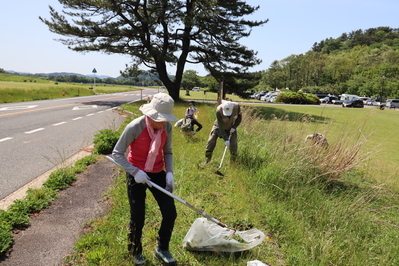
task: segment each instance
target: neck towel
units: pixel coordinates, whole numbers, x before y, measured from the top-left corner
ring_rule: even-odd
[[[164,130],[164,128],[163,128],[156,130],[151,126],[151,120],[152,119],[147,116],[146,115],[145,119],[147,130],[151,139],[150,147],[145,166],[145,170],[146,172],[150,172],[152,171],[154,166],[155,160],[159,152],[161,143],[161,136]]]

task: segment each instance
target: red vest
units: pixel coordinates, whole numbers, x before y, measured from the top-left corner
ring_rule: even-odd
[[[133,165],[144,171],[145,165],[150,147],[151,139],[146,127],[135,140],[130,144],[130,148],[128,156],[128,161]],[[161,140],[160,151],[159,151],[154,164],[153,173],[157,173],[162,171],[165,167],[163,152],[163,148],[165,144],[167,136],[164,130],[161,136]]]

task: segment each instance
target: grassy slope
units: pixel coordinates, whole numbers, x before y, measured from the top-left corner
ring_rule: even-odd
[[[18,75],[0,73],[0,103],[22,102],[36,100],[53,99],[65,97],[85,96],[94,94],[94,91],[89,87],[93,87],[92,84],[68,83],[50,81],[38,78],[34,78]],[[136,90],[131,86],[120,86],[101,84],[97,84],[95,88],[95,93],[111,93]]]
[[[383,182],[386,175],[378,175],[384,168],[391,175],[386,166],[374,163],[375,159],[384,157],[393,161],[384,148],[395,144],[386,142],[386,136],[392,136],[387,124],[395,120],[396,111],[370,109],[354,109],[290,106],[272,106],[260,107],[258,119],[245,110],[245,120],[238,130],[240,135],[239,149],[240,153],[238,163],[231,164],[227,155],[222,171],[225,178],[214,174],[222,156],[223,145],[219,142],[214,154],[213,163],[205,168],[198,166],[203,161],[206,141],[214,116],[214,104],[197,104],[199,111],[199,120],[205,127],[193,138],[188,138],[175,129],[174,140],[176,194],[190,203],[231,226],[257,227],[269,236],[264,243],[248,252],[233,254],[223,254],[200,252],[189,252],[180,247],[181,241],[198,215],[184,205],[177,203],[178,216],[170,249],[181,265],[245,265],[247,261],[256,259],[275,265],[394,265],[399,263],[397,256],[399,244],[397,236],[398,219],[397,215],[398,195],[388,187],[384,187],[373,178]],[[108,195],[113,198],[113,207],[110,215],[91,223],[93,230],[77,243],[78,252],[69,257],[70,262],[86,265],[132,265],[126,250],[126,229],[128,222],[128,210],[123,173],[119,172],[115,187]],[[338,146],[341,150],[354,151],[360,141],[363,155],[380,143],[381,154],[373,154],[359,167],[339,177],[340,182],[327,183],[312,180],[315,175],[319,175],[323,170],[319,162],[313,159],[317,155],[330,156],[329,151],[315,151],[303,144],[304,135],[315,132],[327,134],[331,147]],[[144,230],[144,251],[150,265],[157,264],[151,254],[154,247],[160,216],[153,198],[149,196],[147,206],[147,223]],[[176,117],[182,117],[187,106],[179,103],[175,109]],[[135,103],[129,107],[135,114],[140,103]],[[376,174],[367,173],[370,167]],[[336,154],[347,156],[340,151]],[[350,128],[353,123],[356,130]]]

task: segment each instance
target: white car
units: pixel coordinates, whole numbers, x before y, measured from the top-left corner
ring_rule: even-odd
[[[328,95],[327,97],[321,98],[320,101],[322,103],[328,103],[329,99]]]
[[[394,108],[399,108],[399,99],[387,99],[386,103],[386,107],[390,109],[392,108],[396,109]]]
[[[341,104],[344,102],[342,100],[338,99],[334,100],[332,100],[332,103],[335,104]]]
[[[270,97],[268,101],[272,103],[276,101],[276,97],[278,96],[273,95],[271,96]]]

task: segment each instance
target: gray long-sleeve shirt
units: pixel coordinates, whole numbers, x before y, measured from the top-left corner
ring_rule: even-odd
[[[112,155],[115,161],[123,168],[128,172],[134,176],[138,172],[139,168],[131,164],[127,159],[125,155],[130,145],[141,133],[146,127],[145,116],[142,116],[135,119],[130,123],[125,128],[113,150]],[[171,123],[166,123],[164,127],[165,132],[167,136],[165,144],[163,148],[165,167],[166,172],[173,172],[173,165],[172,142],[172,127]],[[136,151],[129,151],[134,153]],[[142,155],[147,156],[148,154]]]

